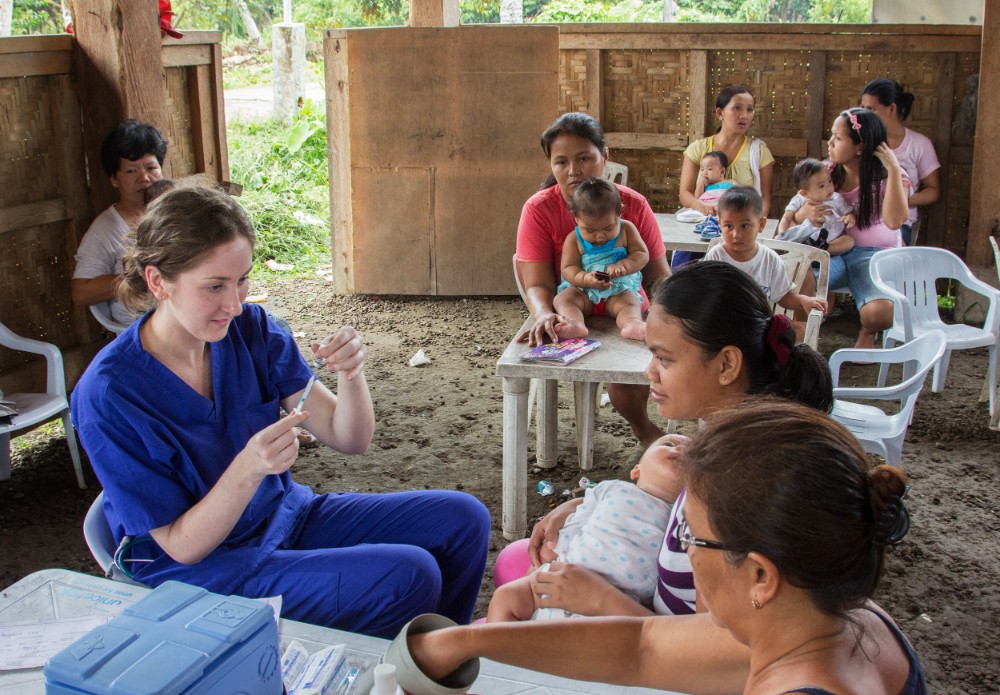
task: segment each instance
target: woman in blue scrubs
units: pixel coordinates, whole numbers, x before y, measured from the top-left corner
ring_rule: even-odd
[[[489,511],[474,497],[453,491],[423,491],[388,494],[317,493],[291,480],[290,470],[299,453],[295,427],[307,428],[324,444],[343,453],[360,454],[368,448],[374,431],[374,412],[364,373],[365,348],[354,328],[343,327],[311,351],[337,379],[336,394],[317,381],[300,408],[296,408],[313,373],[289,334],[276,326],[258,305],[245,304],[254,240],[252,224],[238,203],[225,194],[206,188],[178,188],[159,199],[140,223],[125,258],[120,298],[131,310],[147,312],[99,353],[77,385],[72,400],[73,420],[105,491],[104,510],[117,541],[132,539],[121,563],[139,581],[154,586],[172,578],[219,592],[255,597],[282,595],[282,617],[380,636],[390,636],[417,613],[440,612],[462,623],[470,620],[482,578],[490,530]]]

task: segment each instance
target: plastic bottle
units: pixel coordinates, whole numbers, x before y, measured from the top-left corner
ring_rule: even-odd
[[[370,691],[370,695],[404,695],[404,691],[399,686],[397,682],[396,667],[391,664],[383,664],[375,665],[374,672],[374,685]]]

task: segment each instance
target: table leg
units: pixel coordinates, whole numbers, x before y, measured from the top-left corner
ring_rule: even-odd
[[[595,423],[595,403],[599,382],[574,382],[574,391],[576,430],[580,469],[587,471],[593,469],[593,439]]]
[[[547,469],[554,468],[557,463],[558,425],[558,382],[554,380],[542,380],[539,392],[538,415],[536,419],[537,440],[536,453],[536,461],[539,468]]]
[[[515,540],[525,537],[527,530],[526,490],[527,486],[527,415],[529,379],[523,378],[503,377],[503,470],[502,493],[502,533],[507,540]]]

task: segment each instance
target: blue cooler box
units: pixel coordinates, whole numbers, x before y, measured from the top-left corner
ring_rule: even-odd
[[[180,582],[168,581],[104,625],[96,628],[49,660],[44,669],[46,694],[157,695],[259,695],[279,695],[283,692],[277,627],[271,607],[261,602],[237,596],[223,596]]]

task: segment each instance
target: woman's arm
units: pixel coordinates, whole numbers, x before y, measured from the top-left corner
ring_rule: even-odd
[[[344,326],[324,342],[312,344],[312,349],[315,357],[323,360],[326,370],[336,372],[338,377],[338,394],[334,394],[321,384],[316,384],[303,407],[310,415],[303,425],[326,445],[340,452],[350,454],[363,453],[369,447],[374,431],[374,412],[370,394],[363,371],[366,354],[362,339],[351,326]],[[288,411],[297,406],[302,391],[283,400],[283,407]]]
[[[74,304],[82,306],[87,306],[117,299],[117,290],[122,278],[118,275],[104,275],[91,278],[71,278],[71,298]]]
[[[920,181],[918,190],[909,196],[909,207],[915,207],[924,206],[932,204],[938,201],[940,197],[940,182],[939,171],[937,168]]]
[[[883,142],[875,151],[875,155],[882,163],[888,172],[882,204],[882,221],[891,229],[898,229],[906,222],[909,212],[908,192],[903,181],[903,173],[895,154],[888,144]]]
[[[772,183],[774,172],[774,163],[772,162],[760,169],[760,184],[761,188],[760,192],[763,200],[762,216],[767,218],[771,202]]]
[[[525,303],[534,322],[527,332],[516,337],[520,341],[527,340],[530,346],[540,345],[545,342],[559,340],[554,326],[562,319],[554,312],[553,303],[557,285],[551,263],[543,262],[534,262],[530,263],[518,261],[517,264],[525,294]]]
[[[149,532],[154,541],[175,561],[185,564],[193,564],[202,560],[220,545],[234,528],[265,476],[282,473],[289,469],[298,455],[297,435],[293,428],[304,422],[309,413],[293,412],[254,435],[232,462],[206,496],[171,523]]]
[[[430,677],[440,679],[471,658],[480,657],[569,678],[680,691],[707,695],[742,692],[749,672],[749,650],[735,640],[728,631],[715,625],[708,614],[688,616],[667,616],[640,618],[604,618],[488,624],[458,627],[409,636],[408,647],[417,665]]]
[[[699,171],[699,165],[686,156],[682,157],[682,168],[679,186],[679,194],[681,205],[688,208],[697,210],[706,215],[715,214],[715,207],[701,202],[694,194]]]

